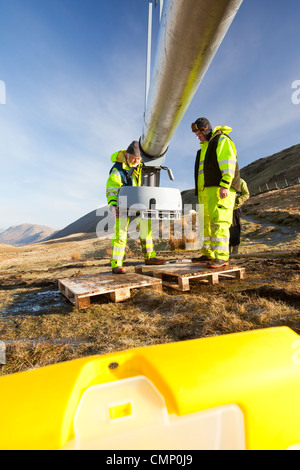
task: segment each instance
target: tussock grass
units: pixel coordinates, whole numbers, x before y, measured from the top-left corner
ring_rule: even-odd
[[[77,252],[73,252],[71,255],[71,260],[73,261],[82,259],[81,258],[80,254],[77,250]]]
[[[241,293],[241,287],[238,281],[229,281],[230,288],[225,290],[225,282],[217,286],[198,285],[195,281],[190,292],[178,293],[167,289],[162,293],[149,290],[135,290],[128,301],[116,305],[106,300],[99,304],[92,304],[90,308],[80,311],[73,307],[58,306],[56,311],[35,315],[16,316],[0,323],[0,337],[7,342],[7,365],[0,368],[1,374],[7,374],[88,355],[101,354],[143,346],[193,339],[284,325],[288,326],[300,333],[300,309],[280,301],[273,301],[258,297],[254,294],[246,295]]]

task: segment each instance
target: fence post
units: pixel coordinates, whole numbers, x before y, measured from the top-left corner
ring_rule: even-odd
[[[6,350],[5,343],[2,341],[0,341],[0,365],[5,365],[6,363]]]

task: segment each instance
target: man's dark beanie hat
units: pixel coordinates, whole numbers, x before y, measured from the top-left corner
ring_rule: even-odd
[[[133,141],[128,147],[126,151],[126,153],[133,155],[137,157],[141,157],[140,150],[139,142],[137,141]]]
[[[208,119],[204,117],[200,117],[202,118],[198,118],[195,122],[199,130],[202,131],[207,135],[211,133],[212,131],[212,127]]]

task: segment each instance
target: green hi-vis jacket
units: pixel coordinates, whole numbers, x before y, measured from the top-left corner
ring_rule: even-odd
[[[117,204],[118,195],[119,191],[122,186],[141,186],[141,176],[142,164],[140,164],[136,167],[130,167],[126,160],[125,153],[126,155],[126,150],[116,151],[111,157],[111,161],[115,163],[111,168],[109,177],[107,181],[106,190],[106,194],[108,205],[112,205],[116,206]]]
[[[237,191],[240,191],[240,182],[239,171],[237,162],[236,149],[234,144],[228,135],[233,130],[227,126],[217,126],[213,131],[212,136],[209,141],[200,144],[201,148],[197,154],[195,166],[195,176],[196,194],[204,189],[204,187],[215,186],[222,186],[229,189],[231,187]]]

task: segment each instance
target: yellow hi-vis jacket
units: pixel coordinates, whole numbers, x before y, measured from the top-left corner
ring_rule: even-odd
[[[142,164],[140,164],[134,168],[130,167],[126,160],[125,153],[126,155],[126,150],[118,151],[111,155],[111,160],[114,164],[110,171],[109,177],[107,181],[106,190],[106,194],[108,205],[112,205],[116,206],[117,204],[118,195],[119,191],[122,186],[141,186],[141,176]]]
[[[226,188],[230,188],[232,182],[234,177],[237,162],[236,149],[234,144],[232,140],[224,135],[222,135],[219,139],[216,151],[217,157],[217,162],[220,169],[222,175],[222,179],[218,185]],[[203,191],[205,185],[204,170],[204,166],[205,156],[210,142],[206,141],[200,144],[201,150],[198,171],[198,191]],[[220,131],[224,134],[229,134],[232,130],[232,128],[225,126],[218,126],[213,129],[212,138],[217,131]]]

